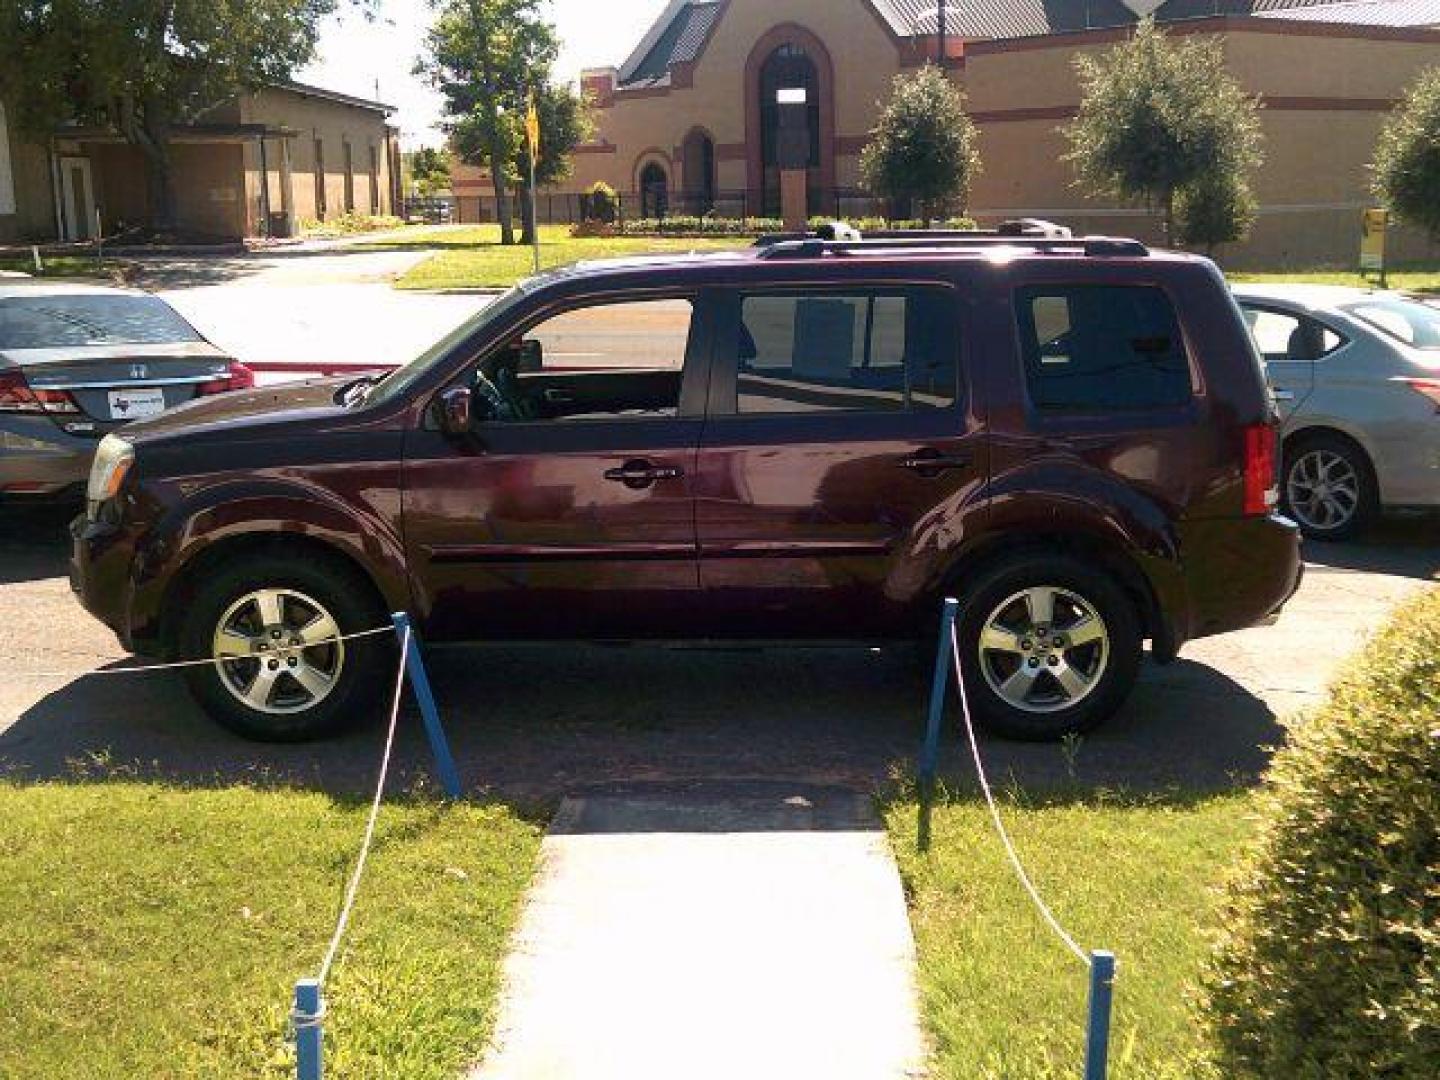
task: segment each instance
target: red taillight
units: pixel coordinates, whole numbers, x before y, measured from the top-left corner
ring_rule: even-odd
[[[1245,428],[1244,505],[1244,513],[1248,516],[1263,516],[1269,514],[1278,503],[1277,470],[1278,431],[1270,423]]]
[[[66,390],[32,389],[20,371],[0,372],[0,412],[46,414],[77,414],[80,410],[72,397]]]
[[[1430,378],[1403,378],[1399,381],[1405,383],[1409,388],[1429,399],[1440,411],[1440,379]]]
[[[198,395],[210,395],[253,388],[256,382],[254,372],[242,363],[232,361],[229,365],[226,377],[201,384],[197,389]]]

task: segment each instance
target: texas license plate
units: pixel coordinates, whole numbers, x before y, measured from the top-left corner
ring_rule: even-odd
[[[164,411],[165,403],[163,390],[156,388],[130,388],[108,392],[111,418],[118,421],[126,421],[152,417]]]

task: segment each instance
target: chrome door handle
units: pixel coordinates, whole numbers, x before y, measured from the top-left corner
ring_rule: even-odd
[[[937,475],[951,470],[967,468],[973,464],[972,456],[964,453],[947,455],[932,451],[919,451],[914,455],[900,460],[900,466],[923,475]]]
[[[1276,389],[1272,391],[1277,402],[1292,402],[1296,400],[1296,396],[1295,391]]]
[[[606,470],[603,475],[606,480],[621,483],[632,489],[639,490],[649,487],[658,481],[684,478],[684,469],[677,467],[657,467],[647,461],[635,460],[627,462],[623,467]]]

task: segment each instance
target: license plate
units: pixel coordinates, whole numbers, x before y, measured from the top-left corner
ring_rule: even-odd
[[[111,418],[122,422],[155,416],[164,411],[165,403],[163,390],[156,388],[127,389],[110,391],[108,396]]]

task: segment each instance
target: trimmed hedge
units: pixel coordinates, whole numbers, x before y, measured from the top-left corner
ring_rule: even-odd
[[[1223,1076],[1240,1078],[1433,1080],[1440,1072],[1440,590],[1434,590],[1402,611],[1339,680],[1326,706],[1296,729],[1291,742],[1277,757],[1260,798],[1262,829],[1255,847],[1233,882],[1221,919],[1225,930],[1206,980],[1203,1007]]]

